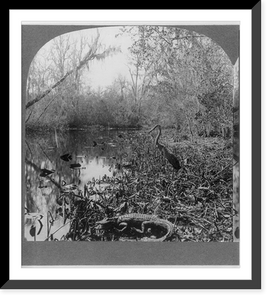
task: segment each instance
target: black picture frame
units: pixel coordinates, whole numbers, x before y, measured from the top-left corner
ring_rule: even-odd
[[[9,273],[9,249],[7,248],[4,255],[7,259],[7,264],[1,273],[6,277],[2,277],[1,288],[4,289],[260,289],[261,287],[261,99],[261,5],[261,1],[257,1],[251,9],[252,13],[252,182],[255,182],[252,186],[252,275],[251,280],[10,280]],[[7,234],[6,245],[9,245],[9,237]]]

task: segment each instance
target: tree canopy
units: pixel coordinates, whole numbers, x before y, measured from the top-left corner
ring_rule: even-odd
[[[34,59],[30,67],[27,85],[26,122],[27,126],[69,127],[73,126],[96,125],[122,127],[150,125],[156,123],[167,126],[180,128],[184,134],[209,134],[213,131],[219,132],[222,127],[231,127],[232,115],[233,66],[224,51],[208,37],[197,33],[171,26],[124,26],[119,31],[119,36],[125,35],[131,38],[132,44],[129,48],[129,58],[127,62],[127,66],[130,76],[124,77],[117,73],[115,80],[105,89],[95,89],[91,82],[86,86],[85,74],[92,71],[91,61],[103,60],[110,55],[115,55],[119,50],[112,46],[107,47],[101,43],[99,31],[93,39],[82,36],[76,40],[72,39],[67,35],[59,36],[52,41],[49,48]]]

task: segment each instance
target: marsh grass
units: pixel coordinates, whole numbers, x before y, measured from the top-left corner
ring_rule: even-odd
[[[122,144],[130,146],[131,151],[124,157],[117,158],[115,166],[116,170],[115,176],[111,177],[104,176],[101,180],[91,181],[84,186],[84,191],[76,187],[69,191],[61,192],[59,200],[62,209],[58,212],[70,225],[68,233],[62,236],[61,240],[74,241],[112,241],[137,240],[140,236],[131,231],[121,232],[111,227],[102,229],[97,226],[96,222],[106,218],[111,218],[124,214],[133,213],[154,214],[175,224],[176,231],[167,241],[222,242],[232,242],[232,219],[234,212],[232,206],[232,145],[230,141],[219,138],[200,138],[193,140],[177,140],[175,131],[164,132],[165,139],[161,139],[180,160],[182,167],[177,173],[154,146],[152,137],[142,132],[136,132],[132,135],[123,135]],[[56,240],[52,232],[48,234],[47,240]]]

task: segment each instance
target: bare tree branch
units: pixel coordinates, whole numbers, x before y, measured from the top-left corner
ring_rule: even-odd
[[[69,71],[59,80],[51,87],[44,92],[33,99],[26,104],[26,109],[27,109],[33,105],[38,102],[51,92],[54,89],[58,86],[70,75],[74,72],[79,70],[83,67],[88,64],[89,61],[96,59],[101,60],[99,59],[103,59],[112,52],[116,51],[116,49],[111,47],[108,48],[101,53],[95,54],[97,50],[97,44],[96,47],[92,46],[91,46],[89,50],[82,60],[79,62],[78,66],[77,66]]]
[[[31,110],[31,111],[25,122],[26,124],[28,122],[33,112],[33,110]]]
[[[51,92],[51,91],[63,82],[66,78],[67,77],[73,73],[73,70],[71,70],[65,74],[60,80],[55,83],[52,87],[48,89],[44,92],[36,97],[32,100],[27,103],[26,105],[26,109],[27,109],[33,105],[38,102]]]
[[[49,103],[45,108],[38,118],[37,119],[34,124],[36,124],[41,117],[46,111],[47,109],[50,105],[56,98],[56,95]]]

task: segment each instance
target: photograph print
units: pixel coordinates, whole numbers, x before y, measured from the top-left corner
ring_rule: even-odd
[[[88,242],[159,242],[163,243],[210,242],[239,242],[239,24],[218,24],[207,25],[199,23],[195,25],[149,25],[95,26],[80,30],[76,28],[56,36],[40,47],[29,66],[24,92],[23,181],[24,188],[23,211],[23,241],[55,242],[61,241]],[[34,26],[40,25],[22,25],[23,28]]]

